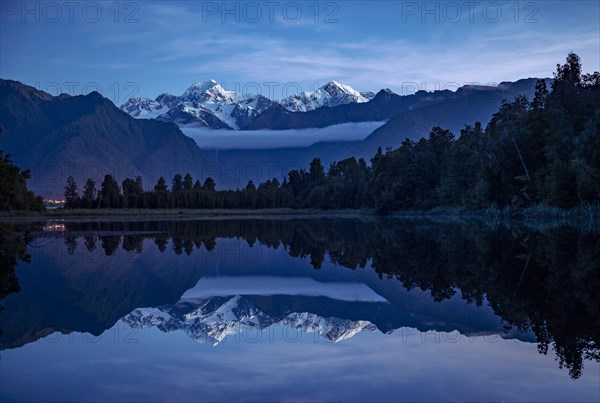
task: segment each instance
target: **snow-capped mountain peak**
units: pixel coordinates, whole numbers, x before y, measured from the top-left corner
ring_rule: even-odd
[[[237,93],[233,91],[227,91],[219,84],[214,80],[212,79],[205,82],[198,82],[193,84],[182,94],[181,99],[184,102],[199,103],[203,102],[222,103],[231,104],[236,102]]]
[[[331,81],[312,92],[304,92],[292,95],[280,101],[280,103],[285,109],[296,112],[307,112],[322,107],[332,107],[345,104],[352,103],[368,102],[372,98],[367,95],[371,93],[361,93],[355,90],[351,87],[347,85],[341,84],[335,81]]]
[[[322,107],[331,107],[351,103],[367,102],[374,97],[374,93],[361,93],[349,86],[332,80],[315,91],[295,94],[278,102],[272,100],[260,94],[241,94],[235,91],[227,90],[215,80],[195,82],[179,96],[166,93],[161,94],[154,100],[146,98],[131,98],[120,107],[124,111],[137,118],[153,118],[177,123],[181,126],[205,126],[218,129],[224,128],[235,129],[243,128],[261,113],[277,103],[289,111],[302,112],[310,111]]]
[[[166,104],[160,101],[147,98],[136,97],[132,97],[119,108],[134,117],[148,119],[155,118],[168,111],[171,108]]]
[[[163,93],[161,94],[155,98],[155,101],[169,108],[172,108],[176,106],[178,102],[179,98],[179,97],[176,96],[168,93]]]
[[[235,91],[226,90],[215,79],[197,82],[188,87],[181,96],[164,93],[160,95],[154,100],[146,98],[132,97],[119,108],[136,118],[157,119],[176,123],[181,126],[201,126],[219,129],[238,129],[245,126],[260,113],[272,106],[274,102],[261,95],[253,95],[243,96]]]
[[[192,115],[199,115],[201,110],[203,115],[206,112],[211,113],[227,127],[234,129],[238,129],[245,126],[254,118],[273,104],[273,101],[261,95],[249,95],[245,96],[235,91],[230,91],[225,89],[214,80],[204,82],[198,82],[189,87],[181,96],[179,102],[184,105],[187,112]],[[204,125],[208,119],[203,119],[194,122],[198,125]],[[210,124],[206,124],[210,127],[220,128],[219,125],[215,126]]]
[[[157,308],[138,308],[121,319],[133,329],[156,327],[161,331],[168,332],[182,330],[199,343],[209,343],[216,346],[228,336],[248,332],[262,331],[273,325],[280,324],[305,333],[316,333],[325,338],[334,342],[338,342],[350,338],[363,331],[374,331],[378,329],[375,325],[368,321],[343,319],[332,317],[326,318],[309,312],[291,312],[280,317],[269,316],[248,299],[240,295],[227,297],[215,297],[205,300],[198,301],[192,305],[169,305]]]
[[[361,96],[359,92],[355,90],[351,87],[343,84],[341,84],[335,81],[331,81],[320,88],[328,93],[333,97],[343,94],[353,95],[357,97]]]

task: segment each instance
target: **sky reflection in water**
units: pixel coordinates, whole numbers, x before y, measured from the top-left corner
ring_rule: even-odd
[[[22,290],[6,298],[0,324],[5,333],[1,364],[1,401],[98,400],[163,401],[248,401],[253,400],[316,401],[599,401],[599,362],[584,360],[584,371],[578,379],[570,379],[568,369],[560,369],[551,348],[547,356],[539,353],[532,333],[507,332],[485,299],[481,306],[466,303],[460,288],[454,287],[455,294],[436,303],[431,297],[440,291],[407,290],[398,278],[379,277],[374,269],[382,270],[386,258],[406,277],[406,261],[401,265],[396,256],[386,257],[385,237],[370,245],[369,240],[390,230],[388,223],[312,222],[303,229],[296,224],[255,222],[186,224],[199,230],[198,241],[187,255],[184,229],[129,233],[127,240],[114,233],[89,240],[74,231],[75,242],[65,235],[35,239],[31,264],[19,263],[16,272]],[[395,227],[390,238],[421,239],[423,229]],[[344,265],[361,250],[370,255],[364,268],[348,269]],[[319,231],[337,231],[348,239],[319,245],[318,239],[335,240],[335,234],[320,236]],[[452,248],[445,244],[445,254],[430,248],[427,255],[445,257]],[[427,237],[441,237],[448,230],[425,231]],[[305,258],[289,257],[305,247],[310,251]],[[480,235],[470,235],[481,241],[489,231],[484,229]],[[320,258],[319,246],[325,249],[325,259]],[[517,264],[515,279],[524,271]],[[521,287],[530,287],[526,274]],[[84,266],[80,265],[82,255],[89,257]],[[70,335],[51,331],[61,328]],[[496,234],[494,244],[505,235]],[[151,315],[166,315],[167,321]],[[439,262],[450,270],[449,262]]]

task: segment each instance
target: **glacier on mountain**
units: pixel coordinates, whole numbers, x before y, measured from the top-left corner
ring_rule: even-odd
[[[165,92],[153,100],[148,98],[132,97],[119,107],[135,118],[146,119],[155,119],[172,122],[185,127],[205,127],[217,129],[231,129],[238,130],[244,127],[260,114],[277,103],[292,112],[305,112],[324,107],[332,107],[345,104],[367,102],[375,96],[372,92],[361,93],[349,86],[332,81],[312,92],[302,92],[277,101],[272,100],[261,94],[244,94],[224,89],[215,79],[204,82],[198,82],[191,85],[179,97]]]

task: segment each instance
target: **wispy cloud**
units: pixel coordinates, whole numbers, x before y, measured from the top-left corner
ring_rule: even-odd
[[[513,3],[502,3],[503,20],[497,24],[482,20],[482,6],[474,8],[475,22],[470,22],[466,10],[458,22],[436,21],[432,18],[423,23],[421,14],[404,23],[400,7],[381,2],[364,9],[351,2],[339,4],[338,23],[328,24],[322,22],[327,13],[322,9],[316,24],[308,4],[302,3],[304,17],[296,23],[291,23],[277,13],[271,22],[264,11],[261,23],[222,21],[222,15],[203,16],[203,2],[140,2],[135,24],[114,23],[111,9],[106,5],[106,17],[98,25],[82,22],[55,24],[18,24],[18,18],[2,26],[0,66],[4,75],[30,82],[65,82],[74,80],[111,83],[137,81],[142,95],[153,97],[164,91],[177,93],[193,82],[213,78],[220,82],[299,83],[305,90],[333,79],[363,90],[375,91],[387,87],[401,93],[406,83],[415,83],[428,90],[454,83],[474,82],[489,83],[535,76],[551,76],[556,64],[563,61],[568,52],[573,51],[582,56],[584,71],[600,70],[599,37],[598,5],[592,2],[571,3],[567,13],[551,2],[539,3],[538,23],[522,23],[523,13],[519,14],[519,23],[514,23]],[[50,69],[37,69],[35,60],[44,60]]]
[[[247,41],[244,52],[224,52],[223,57],[201,62],[184,63],[180,71],[191,74],[208,74],[218,72],[236,74],[242,79],[288,82],[299,78],[303,80],[324,82],[331,79],[341,80],[362,89],[378,89],[385,86],[397,88],[407,81],[426,83],[430,89],[435,83],[466,82],[488,83],[531,76],[547,76],[551,74],[553,66],[564,58],[569,51],[576,50],[585,55],[596,40],[592,34],[579,33],[540,49],[536,39],[553,42],[553,36],[529,37],[530,43],[523,43],[521,36],[499,38],[491,37],[484,40],[469,41],[453,46],[438,46],[426,48],[418,44],[401,41],[378,44],[371,40],[349,43],[323,43],[328,52],[316,51],[310,47],[297,46],[292,49],[286,47],[284,42],[268,41],[268,46],[255,46],[261,42]],[[514,45],[501,47],[491,45],[500,41]]]
[[[231,82],[231,76],[238,82],[269,82],[288,83],[301,81],[305,87],[309,83],[324,83],[333,79],[346,83],[360,90],[376,90],[387,87],[401,93],[407,83],[417,83],[424,89],[430,90],[454,83],[478,82],[484,84],[535,76],[550,76],[556,63],[562,61],[569,51],[576,51],[585,59],[596,59],[593,49],[598,47],[598,31],[590,27],[552,32],[536,24],[509,25],[510,31],[505,24],[487,24],[484,36],[467,32],[453,39],[443,40],[444,29],[454,30],[457,24],[446,24],[445,28],[437,27],[441,34],[422,41],[418,38],[383,38],[374,34],[357,40],[341,40],[324,35],[318,40],[285,35],[269,35],[252,24],[202,24],[202,14],[197,6],[153,4],[146,11],[148,18],[156,19],[158,24],[175,17],[179,23],[166,34],[160,30],[139,32],[136,37],[143,38],[153,44],[139,50],[139,58],[158,65],[164,72],[186,76],[195,77],[194,81],[212,78]],[[269,27],[275,32],[282,27],[286,29],[304,27],[306,34],[316,32],[310,23],[300,24],[282,24],[278,27]],[[106,40],[125,41],[125,37],[117,35]]]

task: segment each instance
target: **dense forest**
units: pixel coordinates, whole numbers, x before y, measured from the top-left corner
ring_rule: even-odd
[[[374,209],[380,212],[460,206],[475,209],[512,207],[516,209],[542,205],[565,208],[599,203],[600,197],[600,73],[582,74],[580,58],[571,52],[563,65],[558,65],[550,91],[543,80],[538,81],[533,101],[521,96],[504,103],[484,129],[480,122],[465,126],[457,140],[453,132],[434,126],[428,137],[416,142],[407,139],[396,149],[378,150],[369,164],[363,159],[350,158],[331,164],[326,170],[318,157],[313,160],[308,170],[291,170],[281,183],[277,178],[255,185],[251,180],[243,190],[216,190],[216,182],[208,176],[202,183],[189,175],[175,175],[170,184],[162,176],[151,190],[144,190],[141,177],[124,180],[121,185],[110,175],[106,175],[98,190],[92,178],[86,182],[81,196],[73,178],[69,178],[65,190],[66,208],[195,208],[253,209],[258,208]]]

